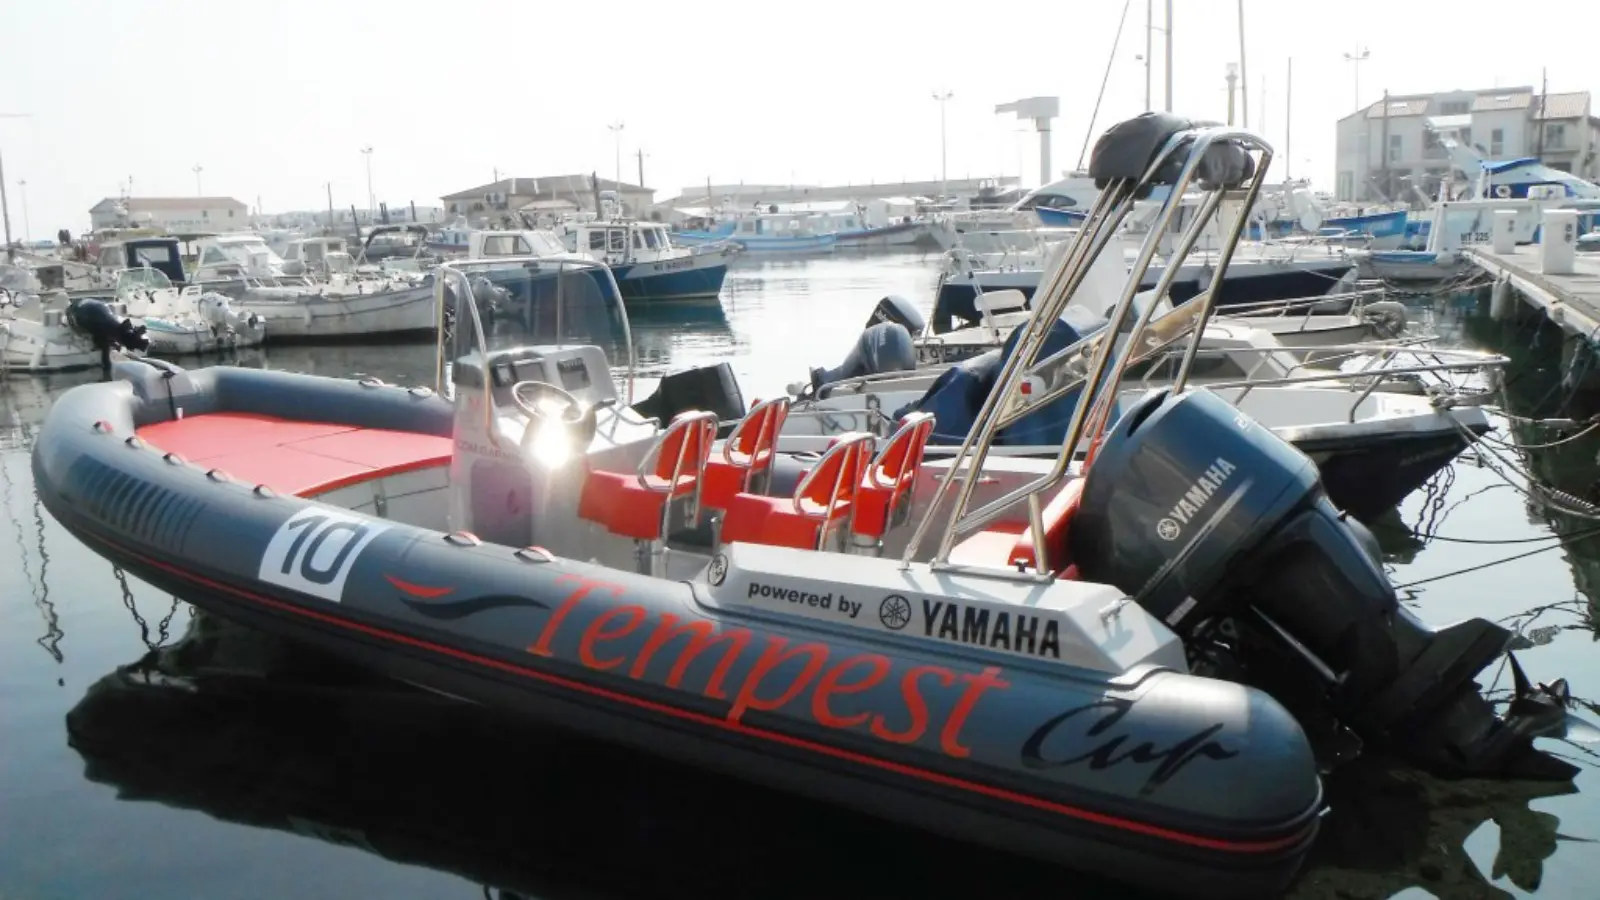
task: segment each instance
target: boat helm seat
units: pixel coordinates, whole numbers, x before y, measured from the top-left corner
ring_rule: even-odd
[[[855,510],[851,520],[851,533],[856,543],[876,545],[909,507],[904,501],[910,496],[934,425],[934,417],[931,413],[920,412],[909,415],[868,466],[856,496]]]
[[[656,439],[634,472],[622,473],[594,470],[586,472],[579,499],[578,516],[601,525],[609,532],[640,542],[641,571],[654,575],[653,561],[657,561],[670,524],[673,500],[688,498],[685,515],[691,526],[699,523],[701,481],[716,433],[717,421],[714,412],[686,411],[675,417]]]
[[[790,406],[790,397],[784,396],[772,400],[756,403],[728,436],[718,457],[708,461],[703,482],[702,501],[706,507],[725,511],[735,494],[743,492],[758,493],[770,475],[778,435],[786,419]]]
[[[837,535],[853,514],[857,495],[874,449],[875,437],[869,432],[848,432],[840,436],[801,479],[790,497],[773,497],[744,492],[735,493],[728,504],[721,528],[720,540],[725,543],[740,542],[819,550],[827,549],[830,536]]]
[[[1078,477],[1066,482],[1040,512],[1044,531],[1042,543],[1053,572],[1065,578],[1076,577],[1075,567],[1070,565],[1070,527],[1080,505],[1086,478]],[[1021,533],[1012,548],[1007,562],[1014,566],[1037,567],[1036,544],[1032,529],[1028,528]]]
[[[954,564],[994,569],[1004,558],[1004,565],[1017,568],[1035,568],[1037,564],[1035,538],[1028,523],[1024,522],[1001,522],[971,535],[952,548],[949,559]],[[1040,512],[1045,534],[1043,540],[1052,571],[1058,578],[1072,580],[1079,579],[1078,567],[1070,561],[1070,527],[1080,506],[1085,478],[1078,477],[1067,482]]]

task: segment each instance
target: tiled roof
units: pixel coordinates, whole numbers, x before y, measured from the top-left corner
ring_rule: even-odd
[[[109,212],[119,203],[124,204],[130,214],[142,212],[181,211],[200,209],[227,209],[246,210],[248,205],[231,197],[145,197],[117,198],[107,197],[91,208],[91,212]]]
[[[1473,101],[1471,109],[1474,112],[1520,109],[1529,107],[1532,103],[1535,95],[1529,90],[1508,90],[1502,91],[1492,91],[1480,93]]]
[[[590,175],[576,174],[533,178],[507,178],[466,190],[441,196],[443,201],[481,200],[484,195],[492,192],[515,196],[550,198],[569,198],[575,195],[585,196],[593,190]],[[600,191],[611,190],[630,193],[651,193],[651,189],[603,178],[597,178]]]
[[[1399,98],[1391,96],[1388,100],[1388,110],[1387,117],[1417,116],[1426,114],[1429,104],[1429,97],[1409,97]],[[1385,118],[1385,102],[1380,100],[1369,107],[1367,111],[1367,118]]]
[[[1542,106],[1537,100],[1533,103],[1536,118],[1544,119],[1566,119],[1581,118],[1590,114],[1590,93],[1585,92],[1553,93],[1544,96]]]

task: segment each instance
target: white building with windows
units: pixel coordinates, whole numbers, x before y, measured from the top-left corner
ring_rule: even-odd
[[[1418,199],[1417,190],[1431,199],[1437,196],[1441,179],[1450,174],[1450,159],[1439,138],[1452,136],[1490,160],[1537,157],[1548,166],[1591,180],[1600,180],[1600,117],[1595,117],[1589,92],[1541,94],[1530,86],[1391,96],[1338,120],[1335,198],[1347,202],[1406,202]]]
[[[90,208],[92,230],[119,227],[160,228],[175,234],[199,234],[246,230],[251,228],[248,205],[229,197],[183,197],[179,198],[139,197],[107,197]]]

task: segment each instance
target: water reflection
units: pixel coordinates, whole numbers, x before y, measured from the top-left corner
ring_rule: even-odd
[[[182,639],[98,680],[67,715],[68,742],[82,758],[87,779],[116,787],[122,798],[202,811],[224,821],[299,834],[400,862],[444,870],[487,888],[543,897],[744,896],[756,885],[762,896],[813,898],[847,885],[852,896],[1005,897],[1058,889],[1061,870],[942,840],[825,806],[581,739],[367,675],[353,667],[198,612]],[[1074,876],[1074,898],[1139,896]]]

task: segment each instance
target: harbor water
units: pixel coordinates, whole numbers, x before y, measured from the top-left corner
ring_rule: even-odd
[[[795,897],[1131,897],[1130,891],[998,852],[956,844],[816,803],[572,737],[399,686],[215,619],[119,572],[68,535],[44,512],[31,487],[30,444],[52,400],[95,374],[0,382],[0,898],[392,898]],[[1600,656],[1593,605],[1600,586],[1599,432],[1579,435],[1539,420],[1584,419],[1593,411],[1574,407],[1546,342],[1561,337],[1488,320],[1471,297],[1438,297],[1413,305],[1413,317],[1452,345],[1494,350],[1512,357],[1489,445],[1463,455],[1378,530],[1390,576],[1416,614],[1435,626],[1480,615],[1520,631],[1518,657],[1534,681],[1568,678],[1581,716],[1600,723]],[[1406,898],[1593,897],[1600,874],[1600,752],[1599,731],[1545,744],[1583,769],[1572,785],[1438,780],[1370,755],[1331,775],[1321,838],[1291,895],[1300,898]],[[771,397],[818,366],[839,364],[882,295],[902,294],[927,309],[937,281],[938,256],[903,254],[736,263],[719,301],[633,313],[635,359],[645,378],[696,365],[730,361],[748,399]],[[241,354],[234,364],[430,385],[434,348],[419,345],[272,349]],[[164,676],[121,668],[158,655]],[[1494,697],[1509,692],[1509,672],[1488,670]],[[1529,479],[1564,496],[1556,513]]]

